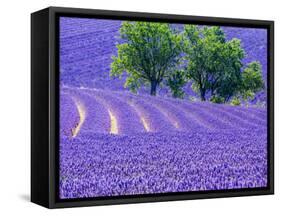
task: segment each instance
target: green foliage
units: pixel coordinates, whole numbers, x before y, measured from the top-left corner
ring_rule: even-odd
[[[225,101],[223,97],[213,95],[210,99],[211,102],[220,104],[223,103],[225,102],[223,101]]]
[[[233,97],[231,101],[231,105],[236,106],[237,106],[241,105],[241,101],[240,101],[239,97]]]
[[[244,101],[253,100],[255,96],[255,93],[253,91],[249,90],[243,90],[241,94],[242,98]]]
[[[244,100],[253,99],[256,93],[264,88],[264,84],[262,74],[261,64],[259,62],[255,61],[250,63],[249,63],[242,73],[242,83],[240,89],[240,93],[242,97]]]
[[[250,63],[249,63],[242,73],[241,74],[241,82],[238,91],[236,95],[236,98],[243,100],[246,104],[247,106],[249,100],[253,100],[255,98],[255,94],[264,88],[264,82],[262,76],[262,72],[261,65],[258,61],[254,61]]]
[[[180,62],[181,44],[182,43],[181,36],[172,31],[169,24],[146,22],[123,22],[123,23],[120,29],[120,33],[123,43],[117,45],[118,51],[118,55],[113,57],[113,62],[111,65],[111,70],[110,75],[114,77],[121,77],[125,71],[127,74],[127,78],[124,86],[135,92],[143,85],[150,85],[150,91],[151,95],[156,95],[156,91],[161,82],[168,78]]]
[[[180,70],[177,70],[173,73],[172,73],[170,77],[168,77],[167,81],[167,85],[168,85],[172,93],[173,97],[178,98],[179,98],[183,99],[185,94],[182,88],[184,87],[187,81],[184,71]]]
[[[174,98],[184,98],[185,94],[183,89],[189,79],[192,83],[192,89],[199,94],[201,101],[209,100],[214,103],[225,103],[231,100],[231,105],[240,105],[242,100],[246,102],[254,98],[256,93],[264,88],[261,66],[259,62],[252,62],[241,72],[243,67],[242,60],[245,54],[238,39],[226,40],[223,30],[219,27],[201,27],[194,25],[185,25],[183,32],[180,33],[171,28],[169,24],[148,22],[123,22],[120,31],[120,35],[122,43],[117,44],[118,51],[117,56],[112,57],[113,61],[111,65],[110,76],[121,78],[124,73],[127,74],[124,87],[136,93],[141,86],[150,86],[150,95],[156,95],[157,88],[164,85],[168,86]]]
[[[236,92],[241,81],[241,74],[242,60],[244,56],[244,51],[241,47],[239,39],[234,39],[230,41],[226,41],[223,30],[219,27],[206,27],[200,28],[194,25],[185,25],[183,36],[184,40],[184,51],[186,54],[186,60],[188,61],[188,65],[185,71],[190,79],[193,81],[193,89],[198,92],[202,101],[207,100],[206,96],[210,91],[210,97],[218,97],[223,98],[224,102],[228,101]]]

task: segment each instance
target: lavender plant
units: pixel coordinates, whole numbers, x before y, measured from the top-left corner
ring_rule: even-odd
[[[201,40],[215,41],[208,48],[210,54],[212,45],[224,42],[239,53],[238,65],[244,90],[254,92],[255,98],[248,101],[248,106],[242,103],[241,96],[236,95],[241,103],[238,107],[223,103],[216,103],[187,100],[188,96],[196,97],[189,81],[194,79],[174,70],[185,68],[176,66],[183,56],[178,54],[181,49],[183,25],[151,24],[142,23],[136,24],[110,20],[78,18],[60,18],[60,110],[59,187],[60,198],[79,198],[157,193],[216,190],[267,187],[267,115],[266,106],[254,107],[255,100],[266,102],[266,88],[267,58],[266,54],[267,40],[266,30],[262,29],[228,27],[214,28],[207,28],[205,33],[207,37]],[[131,87],[138,83],[147,83],[149,87],[140,85],[136,94],[123,87],[125,82]],[[165,74],[161,77],[156,74],[157,85],[152,85],[153,79],[141,77],[147,73],[154,74],[154,71]],[[208,85],[209,90],[205,92],[205,100],[212,98],[211,85]],[[225,97],[217,88],[215,96]],[[157,32],[162,32],[166,36],[160,40]],[[132,79],[136,74],[140,75],[135,84]],[[141,66],[144,59],[149,59],[149,64]],[[122,78],[109,77],[110,72]],[[170,52],[174,54],[168,62],[167,58]],[[166,60],[159,64],[159,59],[164,56]],[[211,60],[206,55],[202,62]],[[134,61],[125,60],[131,55]],[[190,61],[180,62],[187,66]],[[141,47],[134,42],[141,41]],[[219,46],[213,48],[223,51]],[[121,52],[116,45],[121,46]],[[244,59],[242,54],[241,48],[244,52]],[[112,63],[115,68],[112,72]],[[216,56],[211,56],[213,61]],[[235,38],[235,42],[230,42]]]

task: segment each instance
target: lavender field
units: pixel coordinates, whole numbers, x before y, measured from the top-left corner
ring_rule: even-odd
[[[117,54],[116,43],[121,40],[118,38],[121,21],[72,18],[61,18],[60,25],[60,164],[60,199],[158,193],[198,191],[262,187],[267,187],[267,107],[254,105],[257,101],[266,102],[266,88],[257,94],[249,105],[232,106],[228,103],[219,104],[208,101],[191,100],[187,97],[182,99],[172,97],[165,87],[159,89],[159,94],[155,96],[149,95],[146,88],[141,89],[136,95],[124,87],[125,75],[121,79],[109,77],[112,57]],[[266,55],[266,31],[262,29],[248,29],[223,27],[228,40],[234,37],[239,38],[247,54],[243,61],[247,63],[258,59],[261,63],[264,81],[266,81],[267,68]],[[187,95],[196,96],[188,84],[184,90]]]

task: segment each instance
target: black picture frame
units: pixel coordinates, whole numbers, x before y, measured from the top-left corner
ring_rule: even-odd
[[[236,19],[194,16],[163,14],[147,13],[116,11],[85,9],[54,7],[50,7],[31,14],[31,201],[48,208],[54,208],[118,204],[132,203],[198,199],[258,195],[274,194],[274,21]],[[76,17],[91,17],[108,19],[154,21],[158,22],[181,23],[211,25],[233,26],[242,27],[265,28],[269,31],[267,40],[268,44],[268,84],[267,100],[268,124],[268,187],[264,188],[235,189],[230,190],[187,192],[123,196],[113,197],[103,197],[95,198],[62,200],[58,198],[59,176],[58,168],[59,156],[59,108],[59,55],[58,51],[59,43],[58,37],[59,32],[58,19],[61,16]]]

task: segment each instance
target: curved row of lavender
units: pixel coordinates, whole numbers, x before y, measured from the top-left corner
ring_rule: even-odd
[[[60,105],[61,111],[61,136],[65,136],[69,137],[73,136],[72,131],[82,122],[79,130],[79,134],[86,132],[89,133],[95,133],[110,134],[113,119],[115,118],[117,131],[116,134],[121,135],[127,135],[146,132],[162,132],[168,133],[172,131],[181,131],[185,132],[192,131],[205,131],[241,129],[246,130],[266,129],[267,121],[266,109],[260,108],[225,105],[206,102],[191,102],[177,99],[149,96],[143,96],[135,95],[131,93],[115,91],[109,91],[97,89],[65,87],[61,89],[61,101]],[[78,104],[81,104],[80,109]]]
[[[61,111],[69,110],[70,115],[67,120],[61,120],[61,130],[66,133],[61,133],[60,144],[60,198],[74,198],[153,193],[225,189],[263,187],[267,186],[266,117],[266,110],[259,108],[249,108],[225,105],[217,105],[206,102],[191,102],[161,97],[145,96],[140,96],[125,92],[83,88],[75,88],[63,87],[61,91]],[[82,123],[77,134],[73,135],[73,129],[77,128]]]
[[[131,93],[123,88],[124,80],[110,79],[109,75],[111,56],[116,54],[116,44],[121,21],[72,18],[61,18],[60,25],[60,82],[61,86],[60,99],[60,198],[78,198],[122,195],[228,189],[262,187],[267,186],[267,114],[265,108],[234,106],[204,102],[194,102],[172,98],[163,89],[157,97],[147,95],[145,91],[137,95]],[[266,31],[261,29],[248,29],[223,27],[228,38],[236,37],[242,39],[242,44],[247,53],[245,63],[254,60],[259,60],[262,64],[265,80],[267,71],[266,63]],[[261,93],[256,100],[266,101],[265,93]],[[187,88],[187,94],[192,94],[191,90]]]

